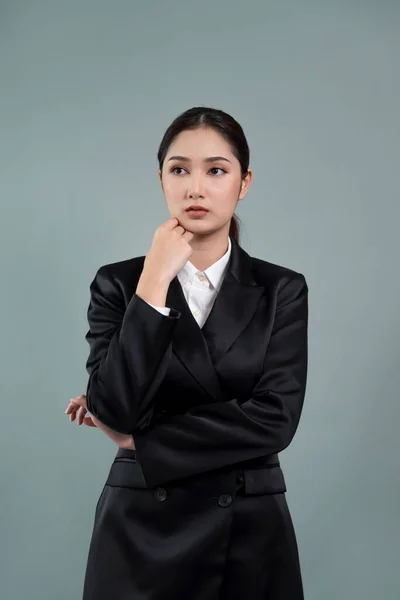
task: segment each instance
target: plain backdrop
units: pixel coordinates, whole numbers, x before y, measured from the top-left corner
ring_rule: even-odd
[[[399,368],[399,104],[400,3],[395,1],[248,0],[244,3],[228,1],[42,0],[0,1],[0,237],[1,283],[0,545],[0,593],[2,600],[80,600],[96,502],[117,448],[97,430],[71,425],[64,413],[69,398],[85,392],[88,348],[85,340],[89,285],[100,265],[147,253],[155,228],[169,217],[158,181],[156,154],[164,130],[179,113],[193,106],[207,105],[229,111],[243,126],[249,142],[255,182],[237,211],[243,223],[242,246],[252,255],[304,272],[310,288],[309,379],[303,415],[294,442],[280,455],[288,487],[287,496],[298,539],[307,600],[399,600],[399,566],[400,517]]]

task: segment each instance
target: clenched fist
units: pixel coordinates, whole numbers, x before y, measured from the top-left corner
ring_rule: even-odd
[[[158,227],[154,235],[152,245],[146,256],[144,263],[143,270],[138,283],[136,294],[149,303],[158,306],[164,306],[169,285],[172,280],[182,268],[192,254],[193,250],[189,242],[193,238],[194,234],[184,229],[179,223],[178,219],[173,217]]]

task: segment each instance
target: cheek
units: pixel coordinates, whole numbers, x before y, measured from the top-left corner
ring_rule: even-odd
[[[226,207],[228,209],[236,203],[238,199],[239,193],[239,186],[236,181],[228,181],[227,180],[218,182],[213,186],[212,195],[215,200],[219,200],[222,206]]]
[[[182,194],[184,189],[182,180],[175,179],[177,180],[170,180],[164,183],[164,193],[167,200],[173,201],[179,199]]]
[[[234,176],[229,175],[222,177],[216,177],[212,179],[212,186],[215,190],[219,190],[227,196],[237,196],[240,185],[240,181]]]

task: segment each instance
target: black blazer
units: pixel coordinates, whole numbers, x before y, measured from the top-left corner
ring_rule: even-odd
[[[166,304],[171,310],[170,316],[164,316],[135,294],[145,256],[101,266],[90,286],[91,296],[88,311],[89,330],[86,337],[90,347],[87,369],[89,376],[86,394],[88,410],[101,421],[115,430],[133,435],[137,454],[148,487],[153,487],[177,479],[211,471],[228,465],[247,464],[281,451],[289,445],[297,429],[305,395],[307,366],[308,287],[304,276],[296,271],[249,256],[231,237],[232,247],[228,268],[218,295],[205,325],[201,329],[190,312],[177,276],[170,283]]]

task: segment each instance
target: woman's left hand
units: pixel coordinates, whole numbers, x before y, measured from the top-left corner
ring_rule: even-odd
[[[75,398],[71,398],[68,406],[64,413],[70,416],[69,418],[72,423],[76,418],[78,425],[84,424],[91,427],[96,427],[102,431],[115,443],[121,448],[136,450],[135,449],[134,441],[132,435],[119,433],[110,428],[102,423],[87,411],[86,397],[85,395],[81,395]]]

